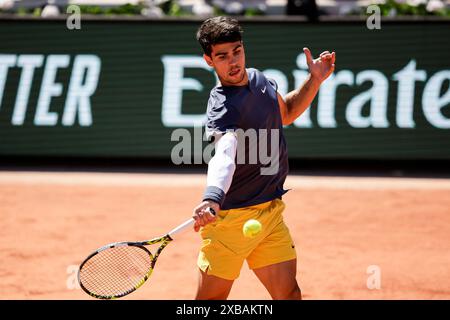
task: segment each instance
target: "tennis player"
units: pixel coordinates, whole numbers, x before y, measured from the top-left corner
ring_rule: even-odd
[[[198,258],[200,274],[196,299],[227,299],[234,281],[239,276],[244,259],[274,299],[301,299],[301,292],[296,279],[297,260],[295,246],[282,216],[285,205],[281,198],[287,191],[282,187],[288,172],[288,159],[287,148],[283,132],[283,125],[289,125],[307,109],[316,95],[322,82],[334,71],[335,53],[326,51],[320,54],[319,58],[313,59],[309,48],[304,48],[310,74],[302,86],[283,97],[277,92],[277,84],[256,69],[246,68],[244,45],[242,39],[243,31],[237,20],[227,17],[213,17],[203,22],[197,33],[197,38],[203,50],[206,63],[214,69],[221,83],[211,90],[207,108],[206,134],[214,139],[215,154],[208,164],[207,184],[202,201],[193,211],[194,229],[201,232],[203,242]],[[236,161],[239,149],[247,155],[258,145],[263,147],[267,145],[271,151],[277,150],[275,157],[277,168],[268,174],[262,173],[268,164],[261,161],[254,163]],[[263,128],[276,140],[276,148],[271,147],[270,141],[262,144],[260,135],[254,143],[247,143],[238,136],[237,131],[244,132],[252,129],[259,133]],[[250,219],[257,219],[263,226],[262,231],[253,238],[246,238],[242,231],[243,224]],[[207,207],[212,207],[217,213],[216,217],[209,213]]]

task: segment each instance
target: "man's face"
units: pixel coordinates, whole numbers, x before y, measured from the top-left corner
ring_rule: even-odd
[[[243,45],[241,41],[234,42],[231,42],[212,45],[211,57],[205,54],[204,58],[208,65],[214,68],[222,84],[226,86],[235,86],[244,85],[247,81],[247,74],[245,68],[245,54]]]

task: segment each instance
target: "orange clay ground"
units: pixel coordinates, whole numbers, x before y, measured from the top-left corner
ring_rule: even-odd
[[[450,299],[450,180],[439,179],[310,177],[290,175],[284,187],[293,189],[283,198],[287,205],[284,216],[296,244],[298,256],[298,280],[305,299]],[[142,240],[163,234],[190,217],[192,209],[200,199],[205,181],[205,175],[188,174],[60,173],[4,172],[0,173],[0,299],[92,299],[76,286],[76,268],[86,255],[98,247],[110,242],[130,240]],[[197,282],[196,258],[200,242],[199,235],[192,231],[170,244],[159,258],[155,271],[149,281],[126,299],[193,299]],[[245,263],[240,278],[235,281],[229,299],[271,299],[268,294]],[[376,266],[380,273],[381,289],[368,289],[367,282],[374,279],[369,266]]]

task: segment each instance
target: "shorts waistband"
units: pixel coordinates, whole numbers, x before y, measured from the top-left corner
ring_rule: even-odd
[[[278,198],[271,200],[259,204],[243,207],[234,209],[230,209],[230,211],[239,210],[255,209],[260,210],[266,209],[268,207],[273,203],[271,202],[278,200]]]

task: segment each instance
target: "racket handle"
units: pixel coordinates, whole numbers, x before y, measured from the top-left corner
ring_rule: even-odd
[[[190,219],[181,224],[169,232],[168,235],[170,238],[175,239],[174,237],[179,234],[191,228],[195,224],[195,220],[192,218],[190,218]],[[214,215],[216,215],[216,214],[215,210],[211,208],[207,208],[208,211]]]

